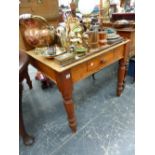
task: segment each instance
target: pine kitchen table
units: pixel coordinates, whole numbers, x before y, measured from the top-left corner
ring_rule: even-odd
[[[72,131],[72,132],[76,132],[77,128],[77,126],[74,108],[74,103],[72,99],[73,89],[75,83],[99,71],[105,67],[114,63],[119,60],[118,74],[117,95],[118,96],[120,96],[124,86],[125,72],[126,64],[129,51],[129,40],[125,40],[121,42],[113,45],[111,45],[105,49],[100,49],[92,54],[83,58],[80,60],[72,63],[63,67],[59,64],[53,59],[48,59],[40,55],[38,55],[32,50],[27,52],[27,55],[28,53],[30,59],[30,63],[37,69],[43,73],[53,81],[57,85],[59,90],[62,95],[64,103],[64,106],[67,114],[69,125]]]

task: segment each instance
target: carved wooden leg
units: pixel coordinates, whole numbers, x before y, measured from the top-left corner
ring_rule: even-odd
[[[126,67],[125,69],[125,63],[124,59],[121,59],[119,62],[118,76],[118,80],[117,91],[117,96],[120,96],[123,89],[125,75],[125,71]]]
[[[22,107],[22,92],[23,88],[22,83],[19,83],[19,131],[21,136],[22,136],[24,144],[27,145],[32,145],[34,142],[34,138],[28,135],[25,129],[24,122],[23,122]]]
[[[123,90],[125,88],[126,80],[126,76],[128,73],[129,60],[129,56],[130,46],[129,47],[130,43],[129,43],[125,45],[125,52],[126,50],[125,54],[124,59],[125,70],[123,84]]]
[[[123,90],[124,90],[126,82],[126,76],[128,72],[128,61],[127,64],[125,66],[125,71],[123,83]]]
[[[66,71],[62,73],[57,73],[57,84],[60,91],[63,97],[64,102],[64,106],[67,113],[69,125],[72,131],[72,132],[76,132],[77,127],[76,120],[74,112],[74,104],[72,98],[73,85],[72,82],[71,75],[69,71]]]

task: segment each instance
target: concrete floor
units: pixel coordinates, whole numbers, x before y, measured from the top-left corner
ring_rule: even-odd
[[[56,86],[43,90],[42,89],[39,81],[34,78],[36,71],[32,66],[29,66],[29,72],[33,85],[33,89],[30,91],[24,81],[23,102],[23,111],[25,124],[28,132],[35,137],[35,143],[31,146],[24,146],[21,137],[19,140],[20,149],[19,151],[20,155],[134,155],[135,135],[134,127],[135,99],[135,84],[132,84],[132,79],[127,76],[125,89],[120,97],[116,97],[117,71],[117,62],[96,74],[96,79],[94,82],[91,76],[86,79],[81,81],[75,85],[74,90],[73,98],[75,105],[75,109],[78,126],[77,134],[72,134],[68,124],[64,107],[62,102],[62,98]]]

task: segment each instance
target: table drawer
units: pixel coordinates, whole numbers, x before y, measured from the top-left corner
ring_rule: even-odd
[[[87,71],[91,71],[98,70],[105,66],[113,61],[114,56],[113,52],[109,52],[111,53],[107,53],[91,60],[89,62],[88,60],[87,67]]]

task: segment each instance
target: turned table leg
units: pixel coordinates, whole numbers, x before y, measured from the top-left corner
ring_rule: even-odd
[[[128,61],[127,64],[125,66],[125,71],[123,83],[123,90],[124,90],[126,83],[126,78],[128,71]]]
[[[121,59],[119,62],[118,75],[117,91],[117,96],[120,96],[124,86],[125,73],[126,69],[126,65],[124,59]]]
[[[74,104],[72,99],[73,85],[70,72],[68,71],[66,71],[62,73],[57,73],[57,85],[62,95],[64,103],[64,106],[67,114],[69,125],[72,131],[72,132],[76,132],[77,127],[75,115],[74,110]]]
[[[29,135],[28,134],[26,131],[24,124],[22,110],[22,92],[23,88],[22,83],[19,83],[19,131],[21,136],[22,136],[24,144],[27,145],[32,145],[34,142],[34,138]]]

